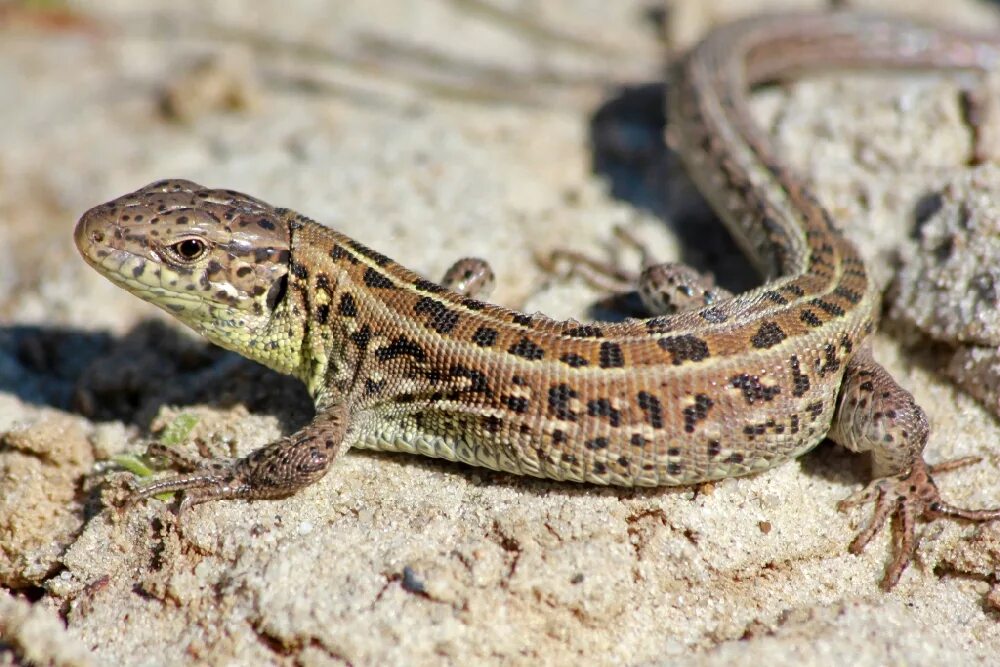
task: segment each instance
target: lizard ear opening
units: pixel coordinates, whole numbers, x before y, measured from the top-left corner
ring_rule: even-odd
[[[288,281],[288,274],[286,273],[276,280],[272,285],[266,297],[266,305],[269,311],[273,312],[286,296]]]

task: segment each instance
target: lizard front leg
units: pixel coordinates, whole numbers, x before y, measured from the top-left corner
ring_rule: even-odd
[[[682,263],[658,261],[646,245],[624,227],[616,226],[613,233],[622,243],[633,248],[641,257],[641,270],[637,273],[623,268],[615,263],[602,261],[580,252],[562,249],[555,250],[541,263],[543,269],[554,274],[556,265],[564,263],[568,266],[570,275],[576,274],[594,288],[609,292],[637,291],[646,313],[651,316],[667,315],[699,309],[732,297],[733,293],[716,285],[713,277]]]
[[[343,452],[349,417],[345,402],[338,401],[319,410],[311,423],[294,433],[262,447],[241,458],[235,459],[208,459],[198,462],[192,472],[176,475],[144,485],[135,491],[128,500],[128,504],[162,493],[184,491],[184,497],[180,506],[180,512],[193,505],[211,500],[228,499],[270,499],[287,497],[321,479],[334,459]]]
[[[312,422],[300,430],[237,459],[214,458],[195,460],[174,450],[153,444],[146,453],[166,458],[176,467],[189,471],[147,484],[136,490],[128,499],[127,505],[162,493],[185,492],[179,511],[206,501],[229,499],[271,499],[287,497],[321,479],[334,459],[346,449],[344,442],[349,422],[349,413],[346,402],[340,396],[323,399]],[[455,262],[443,276],[442,283],[460,293],[469,296],[486,296],[494,286],[494,274],[488,263],[478,258],[464,258]]]

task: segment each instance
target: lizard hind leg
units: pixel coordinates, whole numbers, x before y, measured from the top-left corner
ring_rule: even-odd
[[[693,310],[708,306],[730,297],[731,293],[724,289],[715,285],[712,277],[702,273],[687,265],[674,263],[661,263],[645,267],[638,277],[638,292],[645,308],[653,315],[666,315]]]
[[[704,274],[685,264],[656,261],[644,243],[633,236],[625,227],[615,226],[614,235],[624,244],[633,248],[641,258],[641,272],[635,273],[622,268],[613,262],[605,262],[575,251],[555,250],[543,264],[543,268],[553,273],[555,265],[563,263],[568,265],[570,274],[579,276],[593,287],[610,292],[637,291],[644,307],[649,315],[668,315],[702,308],[732,296],[731,292],[715,285],[712,276]]]
[[[847,367],[838,399],[838,407],[830,433],[832,439],[855,452],[871,452],[875,478],[868,486],[844,500],[837,506],[842,510],[869,502],[875,503],[872,518],[859,532],[849,547],[852,553],[860,553],[888,520],[893,519],[896,527],[896,552],[881,584],[886,591],[895,586],[916,550],[915,522],[919,517],[927,520],[948,517],[980,522],[1000,518],[1000,508],[973,510],[957,507],[942,500],[932,474],[948,471],[978,462],[978,457],[965,457],[931,466],[924,461],[922,452],[930,431],[926,417],[911,394],[896,383],[886,370],[875,362],[867,345],[852,358]]]
[[[192,505],[208,501],[226,499],[273,499],[287,497],[321,479],[335,458],[342,452],[347,428],[347,412],[344,404],[340,403],[319,411],[312,422],[297,432],[255,450],[246,456],[238,459],[208,459],[199,461],[193,471],[172,476],[143,485],[130,496],[126,504],[131,505],[145,498],[164,493],[183,491],[184,496],[179,509],[180,513]]]
[[[495,285],[495,274],[488,261],[475,257],[467,257],[458,260],[446,271],[440,284],[465,296],[483,299],[487,298],[492,292]]]

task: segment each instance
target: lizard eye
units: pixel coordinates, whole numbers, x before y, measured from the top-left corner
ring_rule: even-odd
[[[206,243],[200,239],[190,238],[178,242],[169,246],[179,259],[190,262],[198,259],[203,256],[207,249]]]

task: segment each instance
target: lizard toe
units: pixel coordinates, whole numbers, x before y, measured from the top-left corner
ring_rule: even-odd
[[[889,520],[894,522],[894,554],[881,584],[884,590],[890,590],[897,584],[902,574],[913,558],[918,543],[915,530],[916,520],[920,518],[928,521],[946,517],[978,522],[1000,519],[1000,508],[971,510],[952,505],[942,500],[931,473],[953,470],[976,462],[976,457],[967,457],[929,466],[920,460],[909,472],[875,480],[864,489],[842,501],[838,506],[841,510],[874,500],[874,511],[871,519],[859,532],[848,549],[853,553],[858,554]]]

